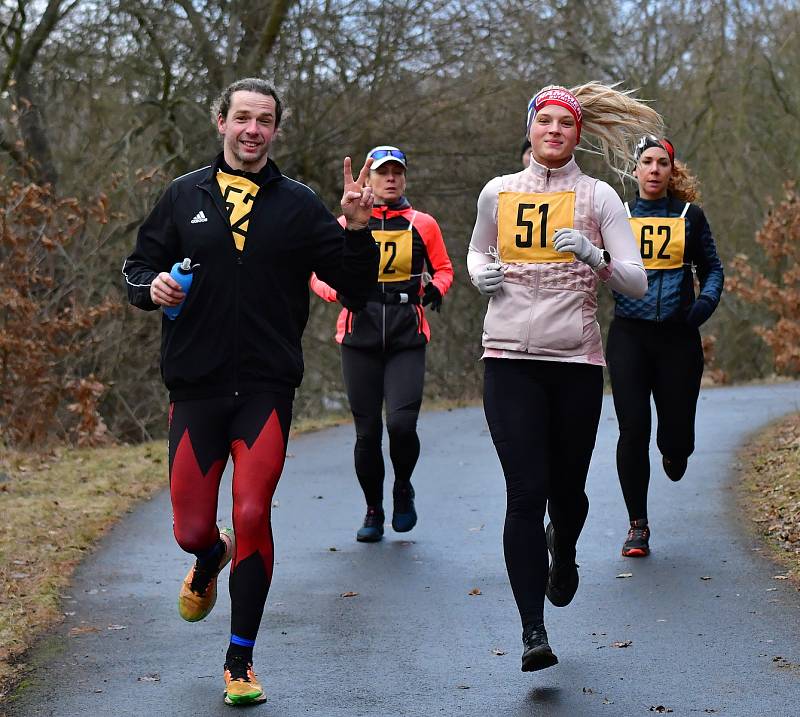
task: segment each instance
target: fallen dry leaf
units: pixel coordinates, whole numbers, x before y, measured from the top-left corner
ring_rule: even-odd
[[[788,575],[782,574],[784,575],[777,575],[773,576],[773,579],[778,580],[788,580]]]
[[[485,526],[485,524],[481,524],[481,525],[477,527],[473,527],[469,528],[469,532],[478,532],[482,530]]]
[[[150,673],[139,677],[136,681],[145,682],[160,682],[160,675],[157,673]]]
[[[491,650],[491,654],[498,656],[502,656],[508,653],[507,652],[502,650],[495,648]]]
[[[700,579],[704,581],[708,581],[712,579],[712,577],[710,576],[702,576]]]
[[[633,573],[628,572],[626,573],[621,573],[617,575],[616,574],[616,578],[624,579],[625,578],[631,578],[633,575]]]
[[[87,625],[85,626],[81,626],[75,627],[70,629],[68,634],[72,637],[90,633],[95,633],[100,632],[99,628],[92,626]]]
[[[632,645],[632,640],[627,640],[623,641],[616,641],[611,644],[612,647],[619,648],[626,648]]]
[[[471,596],[478,596],[482,594],[481,590],[478,588],[474,588],[470,590],[468,594]]]
[[[671,713],[674,711],[670,708],[666,707],[662,705],[654,706],[650,705],[649,711],[659,713]]]
[[[107,629],[113,631],[122,630],[127,629],[127,626],[123,625],[115,624],[110,624]]]
[[[462,684],[456,686],[457,689],[461,689],[463,690],[470,689],[470,687],[471,686]]]
[[[359,593],[357,592],[352,591],[348,591],[340,594],[340,597],[345,598],[349,598],[354,597],[359,595]]]

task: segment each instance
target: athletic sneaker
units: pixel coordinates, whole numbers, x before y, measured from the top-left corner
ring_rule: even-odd
[[[647,519],[638,519],[630,522],[630,527],[627,538],[622,549],[622,557],[643,557],[649,555],[650,551],[649,546],[649,542],[650,532]]]
[[[662,463],[665,473],[671,480],[676,482],[681,480],[686,470],[688,461],[688,457],[676,458],[668,458],[665,454],[662,458]]]
[[[548,637],[543,622],[538,622],[524,627],[522,637],[523,644],[522,665],[521,670],[525,672],[537,671],[558,664],[558,659],[552,650],[548,642]]]
[[[414,502],[415,493],[413,487],[410,482],[406,483],[396,482],[393,489],[393,508],[392,527],[397,532],[408,532],[416,525],[417,517]]]
[[[234,530],[225,527],[220,532],[220,536],[225,546],[224,551],[216,568],[210,570],[200,565],[198,560],[194,564],[183,581],[179,595],[178,608],[180,616],[186,621],[195,622],[203,619],[210,613],[214,606],[217,598],[217,576],[233,557],[235,546]]]
[[[368,506],[366,515],[364,519],[363,525],[357,532],[356,539],[360,542],[376,542],[381,540],[383,536],[384,530],[385,515],[381,507],[377,506]]]
[[[245,705],[265,702],[267,699],[262,686],[253,670],[253,665],[243,658],[235,657],[226,661],[224,669],[225,689],[225,703],[229,705]]]
[[[572,600],[577,590],[579,582],[578,567],[574,560],[574,556],[568,558],[559,554],[555,547],[555,535],[552,523],[548,523],[546,530],[546,542],[551,558],[547,583],[545,592],[547,597],[554,606],[563,607],[568,605]]]

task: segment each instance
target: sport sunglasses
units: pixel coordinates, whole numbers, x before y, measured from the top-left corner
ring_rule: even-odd
[[[406,156],[402,151],[394,149],[379,149],[381,150],[376,150],[370,153],[369,157],[376,160],[384,158],[388,156],[398,159],[404,162],[408,162]]]

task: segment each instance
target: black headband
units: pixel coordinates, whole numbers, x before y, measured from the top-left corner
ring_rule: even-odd
[[[641,156],[647,149],[655,147],[662,149],[667,152],[672,165],[674,165],[675,157],[675,151],[672,142],[666,138],[660,139],[652,135],[644,135],[637,144],[634,153],[634,161],[638,163]]]

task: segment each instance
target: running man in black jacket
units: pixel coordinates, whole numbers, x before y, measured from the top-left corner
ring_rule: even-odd
[[[177,319],[162,318],[161,373],[170,395],[169,428],[169,466],[175,537],[181,548],[197,557],[183,583],[178,601],[180,615],[189,622],[204,619],[215,605],[217,574],[231,560],[231,638],[225,661],[225,701],[230,704],[261,702],[267,698],[252,669],[252,653],[272,576],[273,548],[270,514],[272,498],[284,464],[293,397],[303,373],[301,338],[309,313],[308,283],[312,272],[362,306],[373,286],[379,257],[368,227],[373,200],[370,188],[365,186],[370,161],[353,180],[350,157],[344,159],[344,191],[341,204],[346,223],[344,230],[309,187],[282,175],[268,153],[281,119],[282,103],[275,89],[264,80],[249,78],[232,83],[220,96],[212,109],[224,148],[210,165],[174,180],[139,230],[136,247],[122,268],[131,304],[147,311],[183,303]],[[219,530],[215,521],[220,480],[229,456],[233,458],[233,529]],[[189,292],[185,295],[168,271],[187,256],[196,267]]]

